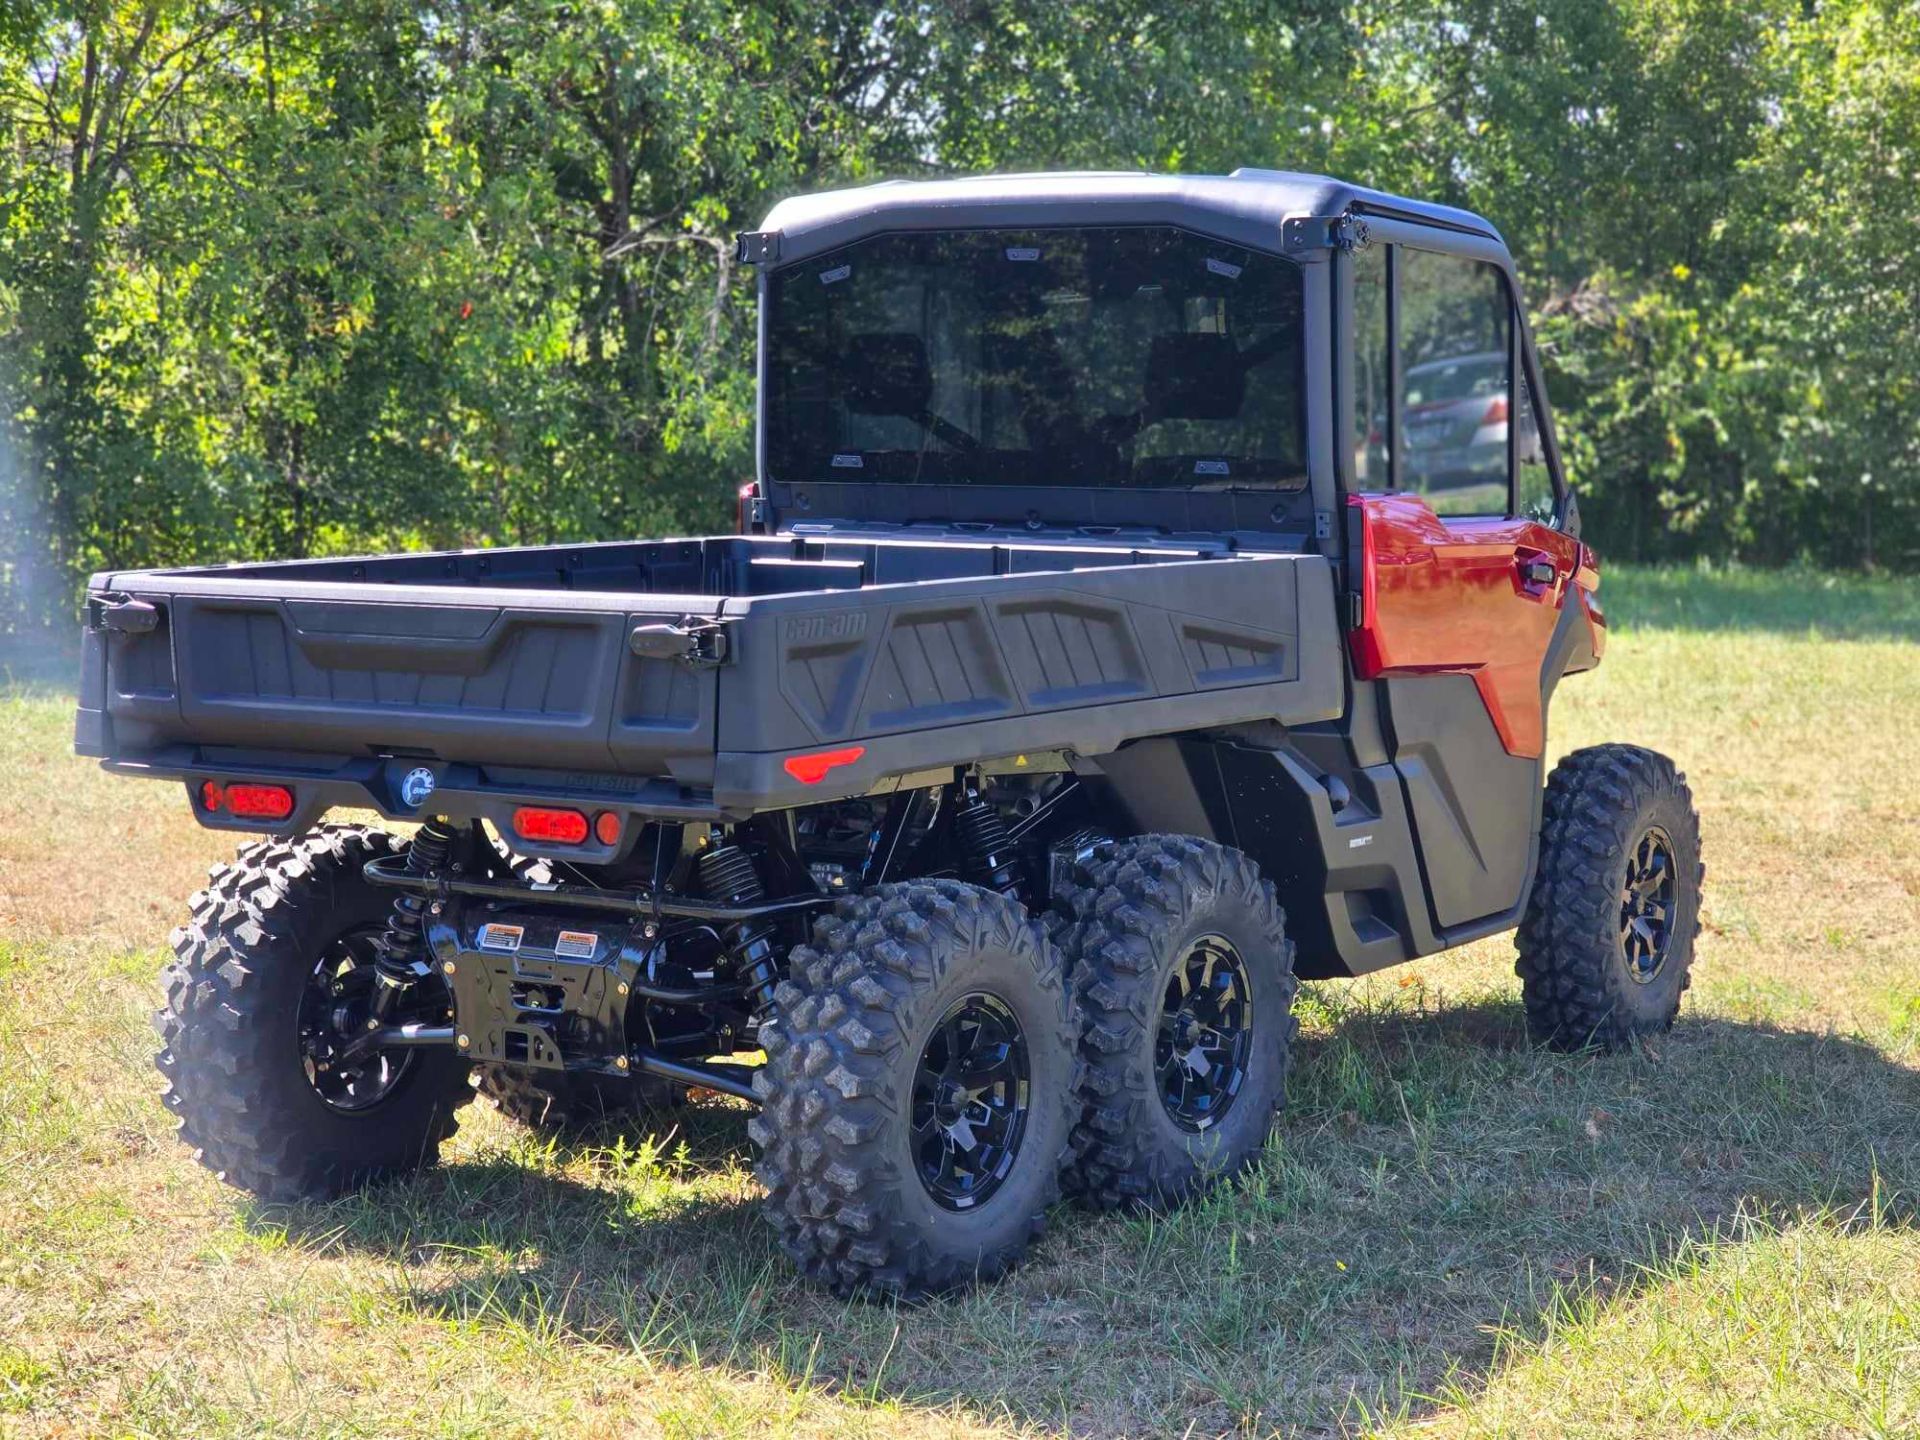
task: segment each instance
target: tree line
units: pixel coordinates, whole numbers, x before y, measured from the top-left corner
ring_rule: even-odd
[[[1612,556],[1913,569],[1920,551],[1920,5],[1876,0],[1228,0],[1203,6],[978,0],[867,7],[828,0],[0,0],[0,624],[66,617],[90,569],[214,559],[636,535],[725,525],[732,489],[751,469],[753,289],[729,242],[784,194],[884,177],[1042,167],[1222,170],[1245,164],[1323,171],[1481,211],[1499,224],[1519,258],[1589,535]]]

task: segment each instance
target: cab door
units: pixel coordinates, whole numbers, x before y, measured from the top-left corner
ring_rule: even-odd
[[[1537,398],[1537,374],[1503,247],[1480,237],[1389,222],[1370,226],[1376,242],[1353,257],[1352,448],[1347,460],[1347,549],[1353,593],[1349,642],[1354,683],[1376,687],[1390,755],[1404,785],[1437,932],[1481,924],[1516,910],[1525,897],[1539,821],[1548,701],[1560,674],[1598,660],[1598,609],[1586,603],[1597,577],[1569,523],[1573,513]]]

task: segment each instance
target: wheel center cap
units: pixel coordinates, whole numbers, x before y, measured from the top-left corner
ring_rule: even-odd
[[[949,1076],[942,1079],[936,1105],[936,1115],[943,1124],[950,1124],[958,1119],[966,1108],[969,1092],[953,1077]]]
[[[1175,1050],[1193,1073],[1200,1074],[1210,1068],[1205,1059],[1205,1049],[1209,1034],[1209,1028],[1190,1010],[1175,1016],[1172,1038]]]

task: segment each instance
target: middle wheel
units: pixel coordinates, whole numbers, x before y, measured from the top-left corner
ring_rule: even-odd
[[[769,1217],[801,1270],[844,1294],[861,1288],[915,1296],[992,1278],[1018,1261],[1059,1193],[1059,1174],[1074,1113],[1076,1014],[1059,953],[1016,901],[954,880],[889,884],[845,900],[815,924],[812,945],[796,947],[772,1015],[758,1032],[768,1060],[754,1078],[763,1110],[750,1124]]]
[[[1180,1203],[1216,1178],[1241,1170],[1261,1148],[1283,1095],[1292,1032],[1293,954],[1273,885],[1243,853],[1189,836],[1148,835],[1100,846],[1075,865],[1071,881],[1056,899],[1059,939],[1084,1009],[1082,1107],[1065,1185],[1077,1197],[1097,1208]]]

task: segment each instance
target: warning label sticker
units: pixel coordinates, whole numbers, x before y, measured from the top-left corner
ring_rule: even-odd
[[[506,952],[516,952],[520,949],[524,934],[524,926],[489,923],[479,928],[478,943],[482,949]]]
[[[571,959],[592,959],[597,951],[599,936],[594,932],[561,930],[556,937],[554,949],[556,956]]]

